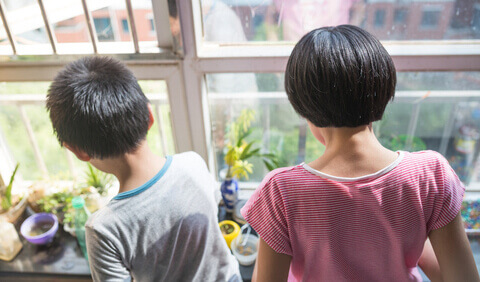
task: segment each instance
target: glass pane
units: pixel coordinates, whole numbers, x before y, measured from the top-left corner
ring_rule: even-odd
[[[154,118],[155,120],[147,136],[148,143],[154,152],[160,155],[171,155],[175,153],[175,145],[173,135],[169,102],[168,103],[167,87],[165,81],[152,81],[139,81],[140,86],[149,99],[154,111]]]
[[[97,34],[99,53],[130,53],[134,52],[133,42],[129,31],[124,31],[124,25],[122,21],[127,18],[126,6],[125,1],[102,1],[88,0],[89,8],[91,12],[95,29]]]
[[[445,156],[462,180],[472,188],[480,188],[480,142],[476,142],[480,139],[480,72],[407,72],[397,74],[398,80],[396,96],[393,102],[388,105],[382,120],[374,124],[374,129],[381,143],[392,150],[416,151],[425,149],[438,151]],[[274,153],[277,157],[280,166],[290,166],[306,161],[311,161],[323,153],[324,147],[312,136],[305,122],[293,110],[283,89],[283,74],[267,73],[207,74],[208,98],[212,124],[212,133],[217,165],[217,174],[220,178],[227,167],[224,159],[227,151],[232,125],[245,109],[253,110],[256,119],[251,123],[252,133],[246,137],[246,141],[258,141],[251,147],[260,148],[260,152]],[[254,166],[249,181],[258,182],[268,173],[260,157],[253,157],[249,160]]]
[[[57,52],[64,54],[82,54],[93,53],[93,48],[91,42],[82,4],[80,0],[55,0],[53,1],[44,1],[44,5],[51,25],[57,41]],[[71,44],[73,43],[84,43],[82,44]]]
[[[47,12],[50,23],[52,26],[58,43],[86,42],[90,42],[88,30],[81,1],[75,0],[64,0],[60,1],[44,1],[44,5]]]
[[[24,0],[20,1],[14,0],[4,1],[7,9],[7,15],[9,22],[9,26],[17,46],[17,52],[20,54],[51,54],[52,50],[50,42],[47,35],[43,18],[37,0]]]
[[[448,1],[395,1],[391,0],[379,1],[349,0],[273,0],[267,1],[259,0],[253,1],[231,0],[201,0],[203,23],[203,36],[206,41],[215,42],[274,41],[298,41],[300,37],[312,29],[324,26],[333,26],[343,24],[350,24],[360,26],[371,32],[382,40],[409,40],[476,39],[480,38],[480,3],[473,1],[452,0]]]
[[[0,107],[0,125],[1,135],[5,140],[9,150],[14,157],[15,161],[19,163],[19,173],[22,175],[23,179],[40,179],[42,176],[40,169],[39,169],[35,160],[35,156],[25,128],[22,123],[19,111],[17,107],[12,105],[2,105]],[[56,144],[59,148],[57,141]]]
[[[152,0],[137,0],[132,2],[134,16],[136,27],[141,53],[152,52],[158,52],[158,48],[157,33],[156,33],[154,16],[152,10]],[[122,28],[124,32],[129,32],[128,27],[126,15],[122,20]]]
[[[0,54],[3,55],[9,55],[13,54],[13,51],[10,45],[5,28],[4,29],[3,21],[0,21]]]
[[[0,144],[5,142],[15,161],[20,163],[19,170],[25,180],[37,180],[45,177],[36,158],[33,145],[27,130],[26,123],[30,124],[34,138],[38,146],[40,155],[44,162],[50,178],[57,179],[72,179],[74,173],[79,176],[83,175],[86,168],[85,164],[72,156],[74,172],[69,167],[66,151],[61,148],[54,134],[44,103],[45,95],[51,82],[29,82],[7,83],[0,83]],[[149,144],[153,151],[160,155],[170,155],[175,153],[175,144],[173,138],[166,84],[164,81],[138,81],[154,108],[154,115],[155,121],[147,136]],[[26,116],[26,120],[22,116],[18,106],[23,106]]]

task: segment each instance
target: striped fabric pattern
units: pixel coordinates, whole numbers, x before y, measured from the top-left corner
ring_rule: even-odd
[[[289,281],[422,281],[417,269],[417,265],[426,237],[431,230],[440,228],[451,222],[459,212],[465,188],[443,156],[433,151],[411,152],[399,152],[399,156],[395,162],[376,173],[356,178],[343,178],[331,176],[314,170],[305,164],[275,170],[268,174],[242,210],[242,214],[267,244],[277,252],[292,256]]]

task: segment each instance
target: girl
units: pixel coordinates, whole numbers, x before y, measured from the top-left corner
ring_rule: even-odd
[[[342,25],[316,29],[304,36],[294,48],[288,62],[285,75],[285,87],[289,100],[296,112],[306,119],[315,138],[325,146],[325,153],[310,163],[275,170],[268,174],[260,186],[242,210],[243,215],[261,237],[254,279],[259,281],[312,281],[422,281],[416,266],[422,266],[428,275],[438,275],[446,281],[480,281],[459,211],[465,189],[448,163],[440,154],[430,151],[411,153],[402,151],[394,152],[382,146],[372,132],[372,122],[380,120],[387,104],[394,96],[396,73],[392,59],[377,39],[367,32],[355,26]],[[428,253],[420,259],[427,236],[431,242],[439,264]]]

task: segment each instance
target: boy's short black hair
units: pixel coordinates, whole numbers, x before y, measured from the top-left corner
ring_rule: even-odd
[[[65,143],[83,151],[93,158],[105,158],[116,157],[134,151],[141,141],[145,139],[149,126],[149,118],[148,101],[132,72],[118,60],[108,57],[85,57],[69,64],[57,74],[48,91],[46,106],[49,112],[54,130],[61,145]]]
[[[381,119],[387,104],[394,96],[396,81],[396,73],[394,64],[390,56],[379,41],[373,35],[358,27],[350,25],[341,25],[334,27],[323,27],[312,31],[302,37],[293,50],[287,64],[285,76],[285,87],[289,100],[296,112],[318,127],[357,127]]]

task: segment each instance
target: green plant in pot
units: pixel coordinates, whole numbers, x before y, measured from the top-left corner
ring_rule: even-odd
[[[97,190],[97,191],[101,196],[105,196],[108,194],[108,190],[111,186],[113,180],[112,175],[103,172],[95,168],[89,163],[87,163],[87,168],[86,173],[85,184],[90,187],[92,187]]]
[[[17,164],[10,178],[9,184],[6,186],[0,187],[0,221],[2,218],[9,222],[14,222],[22,214],[25,209],[27,201],[27,195],[13,195],[12,192],[14,179],[16,174],[18,170],[19,164]]]
[[[231,122],[228,126],[226,136],[228,140],[226,148],[227,151],[224,158],[227,168],[226,176],[221,186],[222,197],[224,201],[227,211],[232,211],[237,200],[238,188],[238,183],[236,179],[241,179],[243,178],[248,180],[249,176],[253,171],[253,164],[247,160],[253,157],[261,157],[267,169],[272,170],[278,167],[278,161],[275,154],[263,153],[260,148],[255,146],[258,140],[247,141],[247,137],[252,133],[251,124],[255,118],[255,111],[248,109],[244,109],[235,121]]]

